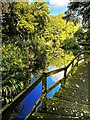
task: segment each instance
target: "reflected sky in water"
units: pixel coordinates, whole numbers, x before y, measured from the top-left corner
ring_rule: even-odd
[[[42,82],[39,82],[41,83],[37,85],[35,89],[33,89],[31,93],[29,93],[27,97],[20,103],[20,108],[22,109],[20,114],[16,116],[17,118],[17,120],[19,120],[24,119],[33,107],[36,102],[38,99],[38,97],[39,99],[42,94]],[[57,81],[60,80],[60,76],[62,76],[62,73],[57,73],[59,74],[56,74],[52,76],[47,77],[46,81],[47,79],[47,88],[48,88],[52,85]],[[55,93],[56,92],[61,88],[61,84],[57,86],[47,94],[47,98],[52,98]],[[48,66],[48,71],[54,70],[58,68],[54,66],[50,66],[49,68]],[[31,82],[33,83],[36,79],[34,76]]]
[[[51,79],[55,82],[56,82],[61,79],[62,79],[64,75],[64,71],[62,71],[60,72],[55,74],[51,76]],[[58,69],[58,67],[54,66],[49,66],[48,69],[48,71],[52,71]],[[62,68],[64,67],[64,65],[61,67],[59,68]]]

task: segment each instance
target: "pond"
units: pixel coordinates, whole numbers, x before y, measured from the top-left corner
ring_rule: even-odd
[[[20,114],[18,114],[16,115],[16,119],[19,120],[24,119],[31,110],[38,99],[42,94],[42,81],[41,83],[37,85],[35,89],[33,89],[33,91],[29,93],[27,97],[21,102],[19,106],[20,106]],[[54,59],[53,58],[49,58],[48,61],[50,61],[49,64],[48,68],[47,66],[47,71],[50,71],[63,67],[68,64],[71,60],[72,58],[73,60],[74,56],[72,52],[70,52],[67,54],[63,53],[62,55]],[[48,88],[52,85],[59,80],[63,78],[64,72],[64,71],[61,72],[51,76],[47,77],[47,88]],[[61,84],[60,84],[53,89],[47,94],[47,98],[52,98],[55,93],[56,92],[61,88]],[[31,81],[32,84],[36,79],[34,76]],[[40,103],[39,108],[41,105]]]
[[[28,96],[20,103],[20,107],[21,111],[20,114],[19,114],[16,116],[17,120],[20,120],[25,118],[26,116],[30,111],[31,110],[38,99],[42,94],[42,82],[39,83],[41,84],[38,84],[34,90],[28,94]],[[64,73],[63,72],[59,72],[61,73],[58,73],[54,75],[47,77],[47,89],[49,87],[59,80],[61,79],[59,78],[62,78]],[[56,92],[61,88],[61,84],[60,84],[57,86],[47,94],[47,98],[49,98],[53,97],[53,96],[55,93]],[[48,67],[48,69],[49,71],[57,69],[57,67],[55,66],[52,66]],[[34,76],[31,82],[34,82],[36,79]],[[41,104],[40,105],[41,107]]]

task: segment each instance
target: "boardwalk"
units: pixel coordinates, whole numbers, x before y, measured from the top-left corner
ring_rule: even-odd
[[[87,62],[77,68],[76,66],[76,69],[78,70],[72,72],[72,75],[68,77],[66,83],[65,88],[61,88],[53,97],[54,98],[47,99],[46,104],[47,102],[47,110],[42,110],[42,108],[39,108],[38,112],[33,114],[31,119],[34,120],[65,120],[75,120],[73,119],[82,120],[90,120],[90,114],[89,97],[89,83],[90,77],[89,73],[90,69],[90,62]]]

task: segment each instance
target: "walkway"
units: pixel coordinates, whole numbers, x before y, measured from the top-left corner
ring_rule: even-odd
[[[67,79],[66,83],[65,88],[61,88],[53,97],[54,98],[47,99],[46,104],[47,102],[47,111],[40,108],[39,108],[38,112],[33,114],[31,119],[29,120],[90,120],[90,114],[89,97],[89,87],[88,83],[90,79],[89,70],[90,72],[90,62],[86,62],[88,63],[85,63],[81,66],[79,66],[77,70],[72,72],[73,74],[67,78]]]

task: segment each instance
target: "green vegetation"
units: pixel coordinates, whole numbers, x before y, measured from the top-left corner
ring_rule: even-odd
[[[80,36],[78,33],[79,37],[80,37],[81,34],[81,38],[82,42],[81,40],[82,43],[84,40],[84,44],[86,42],[90,43],[90,11],[89,13],[90,9],[90,2],[88,1],[86,2],[70,2],[69,6],[68,4],[68,9],[66,13],[65,19],[68,21],[74,21],[75,24],[78,20],[77,20],[78,18],[81,22],[82,23],[82,27],[83,29],[78,30],[81,31],[80,34]]]
[[[49,7],[43,2],[36,2],[29,4],[25,2],[19,2],[15,3],[15,2],[11,3],[7,2],[8,3],[2,3],[3,22],[2,23],[2,39],[3,37],[2,50],[3,55],[2,58],[2,78],[3,92],[2,90],[3,97],[3,105],[12,101],[13,97],[15,96],[30,83],[32,76],[32,75],[36,76],[36,73],[41,73],[47,68],[48,64],[51,65],[62,66],[62,64],[66,65],[74,56],[72,52],[70,50],[76,49],[80,48],[78,44],[81,38],[83,33],[81,32],[82,30],[81,24],[79,20],[77,20],[77,22],[64,20],[64,14],[60,14],[56,16],[50,16],[49,13]],[[86,33],[83,38],[87,38]],[[70,55],[67,54],[69,53],[65,50],[69,50]],[[62,60],[65,58],[65,61]],[[60,64],[57,62],[60,61]],[[5,97],[7,98],[5,100],[4,97]]]

